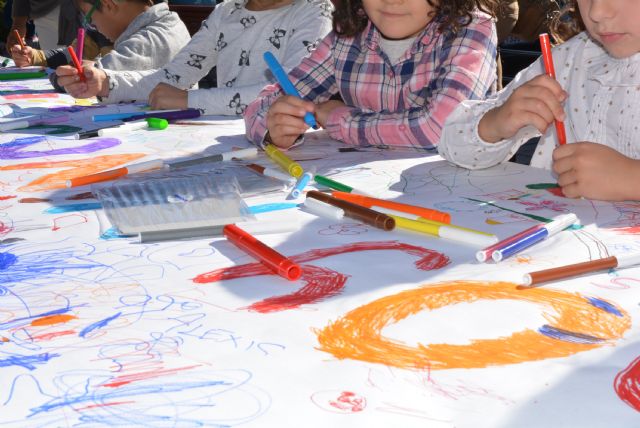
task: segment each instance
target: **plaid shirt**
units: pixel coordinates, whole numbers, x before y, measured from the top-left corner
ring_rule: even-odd
[[[303,98],[320,104],[339,92],[346,105],[331,111],[325,126],[331,137],[349,144],[364,146],[371,145],[406,146],[431,149],[437,146],[445,120],[460,102],[467,99],[484,99],[494,91],[496,79],[496,33],[493,21],[488,15],[477,12],[471,22],[456,34],[437,32],[438,22],[432,21],[418,37],[406,54],[393,66],[379,46],[380,34],[371,22],[361,34],[349,38],[339,37],[333,32],[326,36],[314,51],[289,73],[289,77]],[[247,136],[252,142],[261,145],[266,134],[266,114],[270,106],[282,93],[280,85],[269,85],[263,89],[256,100],[249,104],[244,114]]]

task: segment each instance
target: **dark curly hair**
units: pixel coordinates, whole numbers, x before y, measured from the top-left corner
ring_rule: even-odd
[[[568,0],[564,7],[560,9],[558,13],[551,19],[550,32],[556,42],[561,43],[586,29],[579,10],[578,5],[576,0]]]
[[[439,22],[439,31],[443,32],[447,30],[454,32],[467,25],[472,21],[472,12],[477,9],[496,17],[501,4],[500,0],[423,0],[430,4],[434,9],[432,18]],[[339,36],[350,37],[357,35],[365,29],[369,21],[362,4],[362,0],[338,0],[333,15],[333,29]]]

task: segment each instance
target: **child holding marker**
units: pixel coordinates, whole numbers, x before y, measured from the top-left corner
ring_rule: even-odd
[[[272,51],[288,69],[294,66],[313,49],[318,40],[329,32],[332,7],[330,0],[227,0],[217,6],[190,42],[170,63],[159,69],[140,72],[117,72],[109,70],[97,70],[87,67],[87,84],[81,84],[65,75],[64,84],[68,92],[79,99],[97,95],[106,103],[148,99],[151,106],[157,109],[171,109],[196,108],[207,114],[239,115],[264,86],[272,81],[266,73],[267,67],[261,56],[266,51]],[[216,71],[218,87],[209,89],[194,89],[194,85],[214,67]]]
[[[87,81],[93,81],[94,75],[109,70],[145,70],[159,67],[165,64],[172,58],[189,42],[190,38],[187,28],[176,13],[170,11],[167,4],[163,2],[154,5],[150,0],[79,0],[78,6],[85,15],[89,17],[88,22],[94,25],[97,30],[113,42],[113,50],[104,56],[95,59],[95,64],[84,64],[84,71]],[[79,79],[77,70],[71,65],[65,65],[57,68],[58,83],[63,87],[69,82],[77,82]],[[67,59],[70,64],[70,59],[68,55]]]
[[[472,169],[489,167],[508,160],[524,142],[538,135],[542,136],[531,162],[532,166],[552,169],[558,176],[558,183],[566,196],[608,200],[640,200],[640,132],[638,124],[640,116],[640,4],[637,0],[574,0],[569,2],[566,16],[559,17],[557,28],[572,29],[582,32],[553,50],[556,80],[545,74],[542,58],[523,71],[497,96],[488,100],[463,102],[449,118],[444,129],[439,149],[442,156],[461,166]],[[568,144],[557,147],[553,122],[564,120]]]
[[[317,122],[328,131],[331,137],[354,145],[399,145],[432,149],[437,145],[444,120],[460,101],[467,99],[481,99],[493,92],[496,80],[496,33],[493,21],[497,5],[495,0],[404,0],[391,3],[383,0],[338,1],[333,23],[333,30],[310,56],[287,75],[301,96],[282,96],[281,86],[272,85],[265,88],[258,99],[249,105],[244,115],[248,139],[259,145],[270,142],[284,149],[293,145],[309,126],[303,119],[307,111],[315,114]],[[338,93],[342,100],[332,99]]]
[[[27,46],[23,48],[19,45],[15,45],[11,47],[10,53],[17,67],[40,66],[54,68],[71,63],[66,50],[62,48],[44,51]],[[113,43],[95,29],[95,28],[87,27],[83,51],[83,59],[100,61],[104,60],[106,55],[113,49]],[[77,50],[77,39],[70,44]]]

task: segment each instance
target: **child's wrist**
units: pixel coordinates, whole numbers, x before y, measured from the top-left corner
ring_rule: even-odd
[[[483,115],[478,124],[478,134],[481,139],[485,142],[490,143],[496,143],[504,139],[496,130],[495,124],[496,120],[495,118],[497,109],[493,109],[488,111]]]
[[[109,77],[103,70],[99,69],[95,69],[96,75],[98,76],[99,86],[99,90],[97,94],[97,96],[102,97],[108,97],[110,92],[109,89]]]

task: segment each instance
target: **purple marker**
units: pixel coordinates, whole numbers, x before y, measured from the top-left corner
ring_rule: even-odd
[[[165,112],[145,113],[127,118],[122,121],[132,121],[141,119],[152,118],[150,117],[165,119],[170,122],[178,120],[196,118],[201,116],[200,110],[196,109],[187,109],[185,110],[181,110]]]

